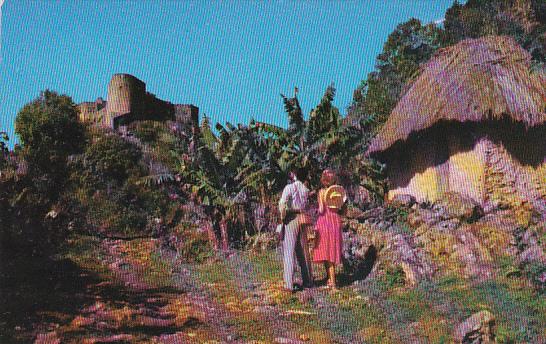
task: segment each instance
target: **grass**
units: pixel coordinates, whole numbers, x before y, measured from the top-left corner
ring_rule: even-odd
[[[188,268],[194,293],[201,293],[226,314],[226,326],[244,342],[270,343],[281,334],[303,338],[311,343],[343,342],[390,343],[406,342],[413,339],[425,343],[450,343],[455,326],[472,314],[482,310],[490,310],[497,319],[497,342],[502,343],[539,342],[546,337],[546,299],[534,290],[530,281],[519,274],[512,260],[498,258],[499,275],[496,279],[483,282],[467,280],[455,274],[443,276],[435,280],[421,283],[414,288],[408,288],[399,283],[397,270],[391,273],[391,278],[366,281],[360,286],[344,285],[335,293],[316,289],[308,293],[287,294],[282,292],[282,264],[276,251],[270,250],[259,252],[235,252],[233,256],[177,266],[156,251],[157,246],[150,240],[134,240],[122,243],[120,255],[130,263],[131,271],[153,290],[137,292],[115,283],[117,276],[108,268],[108,254],[97,238],[80,236],[71,238],[63,255],[57,258],[72,264],[70,269],[55,267],[56,271],[64,271],[65,285],[59,290],[40,289],[33,292],[30,284],[19,283],[18,287],[25,300],[11,292],[13,299],[4,309],[13,312],[20,306],[36,315],[29,321],[60,324],[56,331],[62,336],[63,342],[78,342],[83,337],[104,335],[112,332],[79,326],[76,320],[82,306],[94,303],[98,296],[112,314],[123,318],[123,330],[133,334],[136,340],[149,340],[153,334],[149,328],[140,328],[123,315],[151,296],[161,298],[169,310],[176,315],[177,327],[163,329],[167,331],[183,331],[188,342],[217,342],[216,332],[202,323],[192,327],[185,326],[189,318],[204,319],[206,315],[185,298],[185,291],[181,290],[173,276],[173,268]],[[15,339],[24,343],[32,339],[27,327],[18,333],[13,330],[15,322],[8,319],[0,319],[0,341]],[[322,268],[315,266],[315,277],[323,276]],[[40,309],[32,309],[31,304],[41,304]],[[100,286],[101,282],[107,281],[108,285]]]
[[[302,303],[295,297],[290,297],[280,302],[280,306],[285,309],[294,308],[317,313],[317,317],[297,319],[291,320],[299,322],[298,326],[303,327],[311,334],[315,329],[319,334],[326,329],[335,337],[347,340],[349,338],[357,336],[371,343],[381,343],[396,342],[391,330],[385,326],[387,322],[385,316],[370,304],[369,300],[349,287],[342,287],[335,293],[325,293],[309,303]],[[282,282],[282,266],[275,251],[270,250],[261,253],[248,255],[248,259],[254,264],[259,278],[273,284]],[[314,273],[316,278],[319,274],[318,269],[315,265]],[[321,308],[316,307],[320,304],[326,305]],[[321,339],[320,334],[317,338]]]
[[[386,316],[373,303],[369,298],[349,288],[339,290],[341,291],[328,297],[330,300],[339,305],[350,313],[357,323],[359,335],[368,343],[397,343],[398,339],[390,327]]]
[[[436,343],[447,340],[450,336],[448,321],[443,314],[435,309],[435,305],[428,301],[422,290],[416,289],[405,289],[395,289],[387,294],[387,300],[392,302],[405,314],[406,318],[409,323],[417,323],[416,329],[416,333],[423,341],[427,341],[431,343]]]
[[[314,294],[309,300],[305,301],[300,300],[296,295],[289,295],[277,292],[282,286],[282,265],[277,254],[274,250],[267,250],[262,252],[246,254],[245,259],[249,261],[254,267],[258,279],[265,282],[269,286],[268,293],[278,308],[285,312],[295,311],[301,313],[301,315],[294,315],[289,318],[296,328],[305,333],[311,342],[317,342],[326,343],[331,342],[336,338],[349,338],[353,335],[350,330],[354,327],[350,320],[346,315],[342,316],[343,309],[338,309],[332,313],[332,307],[328,308],[328,304],[321,301],[321,295]],[[338,319],[328,319],[328,316],[336,315]],[[325,308],[318,308],[319,303]]]
[[[348,338],[356,333],[368,343],[395,343],[401,340],[397,335],[400,330],[393,321],[393,315],[377,306],[378,300],[373,297],[373,293],[348,286],[342,288],[336,293],[324,295],[325,302],[334,305],[325,309],[317,308],[317,302],[302,305],[293,300],[284,300],[284,306],[295,307],[317,311],[318,317],[316,326],[327,329],[336,336],[342,338]],[[448,342],[450,338],[450,330],[448,322],[442,315],[433,310],[433,305],[425,301],[422,291],[403,288],[400,283],[389,283],[389,281],[376,282],[377,292],[385,296],[385,303],[398,314],[394,318],[407,324],[416,323],[416,332],[421,341],[435,343]],[[274,283],[280,281],[282,277],[282,267],[274,251],[268,251],[258,254],[249,254],[248,258],[252,263],[261,279]],[[306,319],[309,325],[311,319]]]
[[[539,298],[531,289],[522,289],[520,285],[512,285],[503,279],[472,284],[456,276],[447,276],[440,279],[439,288],[449,299],[461,305],[466,316],[482,310],[489,310],[497,317],[497,339],[500,343],[523,342],[536,342],[541,335],[544,339],[546,324],[546,302],[543,298]]]
[[[232,317],[231,319],[232,325],[236,327],[244,340],[255,340],[262,341],[273,340],[273,335],[269,327],[262,321],[249,304],[244,302],[245,298],[237,287],[232,275],[221,261],[218,261],[213,264],[202,264],[194,266],[195,277],[203,284],[207,286],[207,290],[211,293],[215,301],[226,306],[231,313]]]

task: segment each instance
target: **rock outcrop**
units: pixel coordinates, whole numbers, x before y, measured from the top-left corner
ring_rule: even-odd
[[[455,331],[454,336],[456,343],[469,344],[477,344],[496,343],[495,338],[495,317],[488,311],[482,311],[474,314],[458,325]]]
[[[533,212],[520,209],[495,210],[486,214],[480,205],[471,199],[455,193],[447,193],[446,197],[432,204],[413,204],[414,200],[409,196],[400,195],[385,208],[381,207],[366,210],[350,209],[347,213],[347,231],[344,236],[346,264],[353,271],[364,270],[368,273],[356,275],[375,277],[387,267],[397,266],[403,269],[407,286],[411,286],[431,277],[437,271],[448,271],[457,275],[482,281],[493,278],[500,272],[497,262],[504,257],[512,257],[515,264],[521,267],[527,264],[546,264],[546,256],[544,244],[538,239],[545,230]],[[389,216],[393,211],[388,208],[397,207],[407,216],[400,218]],[[371,261],[371,250],[377,258]]]

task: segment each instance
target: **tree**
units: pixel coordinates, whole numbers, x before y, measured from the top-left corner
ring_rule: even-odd
[[[70,97],[46,90],[38,98],[24,106],[16,116],[16,131],[22,143],[22,148],[14,150],[15,161],[12,170],[18,170],[14,173],[5,173],[0,175],[0,216],[2,249],[21,250],[30,255],[34,253],[52,253],[67,233],[77,210],[73,202],[67,201],[67,193],[69,178],[68,160],[70,156],[81,152],[86,142],[82,125],[78,122],[76,108]],[[28,166],[19,171],[20,166]]]
[[[436,50],[441,47],[445,37],[443,29],[434,24],[423,25],[418,19],[412,18],[406,22],[399,24],[388,37],[381,52],[377,57],[375,70],[368,74],[367,79],[362,81],[353,94],[353,102],[348,108],[348,119],[358,125],[360,119],[373,120],[367,124],[372,124],[371,130],[376,131],[386,120],[403,93],[408,82],[417,76],[420,66],[429,60]]]
[[[139,147],[123,139],[117,135],[113,134],[103,134],[95,137],[93,141],[87,148],[83,157],[83,164],[82,177],[85,178],[90,182],[94,181],[104,185],[113,182],[120,185],[131,175],[140,175],[140,160],[142,157],[142,153]]]
[[[453,6],[446,11],[444,24],[445,30],[442,44],[445,46],[454,44],[467,38],[477,38],[488,35],[507,35],[513,37],[522,47],[530,52],[535,63],[544,63],[546,56],[546,2],[539,0],[508,1],[504,0],[469,0],[463,6],[456,1]]]
[[[78,120],[76,107],[71,98],[65,95],[60,95],[47,89],[36,99],[27,105],[17,114],[15,129],[23,145],[23,153],[29,165],[29,174],[35,181],[34,186],[38,188],[42,194],[47,194],[54,201],[63,188],[68,176],[66,165],[68,156],[81,152],[85,144],[84,128]]]
[[[205,115],[204,114],[200,127],[200,135],[204,144],[210,148],[213,150],[218,141],[210,126],[210,119]]]
[[[307,136],[306,140],[309,144],[313,144],[322,137],[338,129],[341,123],[340,120],[340,114],[337,107],[333,106],[333,102],[336,90],[333,84],[328,86],[319,104],[311,111],[307,129]]]
[[[299,138],[303,135],[305,128],[305,122],[304,118],[303,113],[300,106],[299,101],[296,95],[292,98],[289,98],[282,94],[281,94],[286,112],[289,120],[288,135],[295,136]]]
[[[4,166],[4,165],[6,158],[7,154],[8,156],[9,150],[7,144],[9,140],[9,138],[6,132],[0,132],[0,171]]]
[[[376,61],[376,70],[370,73],[365,81],[358,87],[353,96],[353,103],[349,108],[348,115],[352,120],[370,116],[375,122],[375,128],[385,122],[401,95],[408,81],[415,77],[419,70],[420,65],[429,60],[432,55],[441,45],[442,29],[433,24],[424,25],[417,19],[411,19],[406,22],[398,25],[394,31],[390,34],[383,48]]]

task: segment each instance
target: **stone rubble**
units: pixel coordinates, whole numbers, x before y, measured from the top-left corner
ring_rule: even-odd
[[[356,269],[364,260],[370,259],[369,254],[371,248],[377,251],[377,260],[369,263],[374,264],[369,277],[380,275],[386,266],[401,266],[406,276],[406,284],[410,286],[415,285],[421,280],[430,278],[438,271],[446,268],[463,276],[480,280],[492,279],[495,274],[494,262],[497,257],[506,256],[514,257],[516,263],[521,264],[532,262],[546,264],[545,245],[538,240],[537,233],[541,222],[532,217],[524,217],[530,219],[527,227],[522,227],[521,222],[517,215],[518,209],[509,209],[487,208],[492,212],[486,213],[482,207],[472,200],[462,195],[450,192],[443,198],[432,204],[417,204],[410,195],[398,195],[388,203],[387,207],[396,207],[407,214],[404,220],[398,221],[389,217],[386,207],[379,207],[364,210],[351,208],[346,215],[346,230],[344,234],[344,255],[348,269]],[[523,233],[516,234],[523,229]]]

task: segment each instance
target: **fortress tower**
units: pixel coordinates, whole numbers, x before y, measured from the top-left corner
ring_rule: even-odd
[[[114,117],[131,113],[139,112],[143,110],[143,104],[146,92],[146,86],[144,82],[133,76],[128,74],[114,74],[108,85],[107,112]]]
[[[152,94],[146,91],[146,84],[134,76],[121,73],[113,75],[108,85],[108,91],[107,102],[100,98],[93,102],[83,102],[78,105],[79,113],[79,117],[82,122],[92,123],[97,126],[108,128],[117,129],[121,126],[125,126],[134,121],[143,120],[172,120],[179,124],[179,127],[189,128],[193,126],[198,126],[198,108],[193,105],[187,104],[175,104],[159,99]]]

